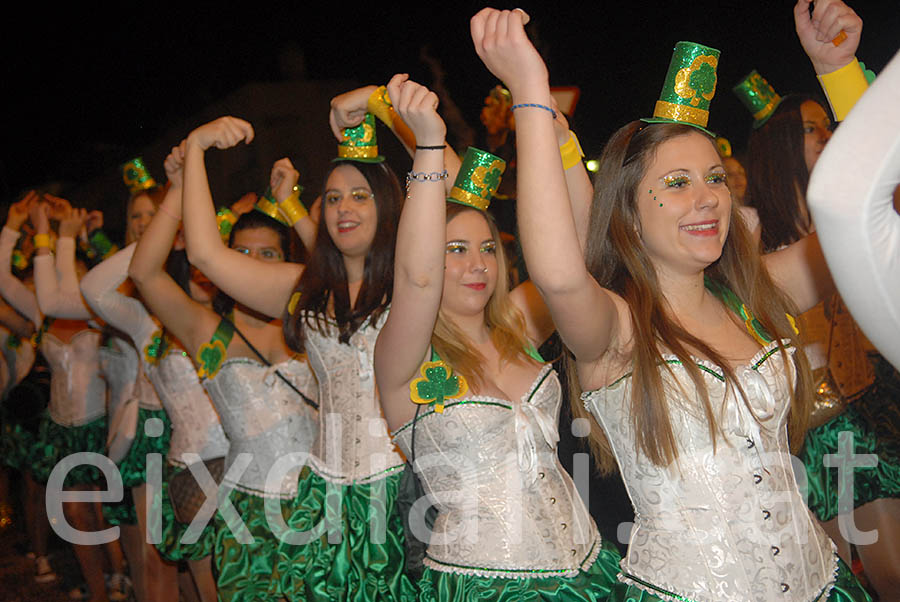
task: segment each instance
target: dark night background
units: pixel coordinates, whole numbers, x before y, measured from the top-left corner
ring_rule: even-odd
[[[3,73],[5,137],[0,165],[0,203],[6,204],[28,188],[56,181],[58,191],[82,206],[107,208],[108,221],[126,195],[115,179],[120,162],[143,153],[156,177],[163,177],[161,148],[171,147],[209,114],[209,107],[250,82],[283,82],[304,77],[310,81],[343,80],[351,84],[384,83],[398,70],[430,84],[431,74],[418,55],[425,44],[444,68],[448,90],[472,127],[482,130],[477,117],[484,97],[496,82],[474,54],[467,23],[484,2],[459,1],[442,5],[372,2],[368,4],[299,2],[275,6],[262,2],[227,8],[164,8],[148,4],[78,6],[74,9],[25,8],[23,17],[5,24]],[[791,0],[747,2],[700,1],[599,2],[581,10],[573,3],[521,2],[532,17],[531,33],[549,65],[552,85],[578,85],[582,92],[572,123],[588,155],[599,153],[608,134],[629,120],[651,114],[675,41],[693,40],[722,50],[717,93],[709,127],[730,139],[738,151],[744,146],[751,119],[729,89],[752,68],[758,69],[782,95],[792,91],[819,92],[812,68],[794,34]],[[900,45],[900,4],[895,0],[862,0],[851,4],[865,21],[858,57],[879,72]],[[304,117],[319,131],[327,126],[327,97]],[[100,180],[111,183],[99,194],[84,183]],[[311,151],[330,159],[335,149],[329,144]],[[256,180],[264,183],[269,169],[261,164]],[[317,189],[320,183],[302,179],[308,188]],[[399,173],[407,164],[394,164]]]

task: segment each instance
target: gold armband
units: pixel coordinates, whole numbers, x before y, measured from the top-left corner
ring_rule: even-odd
[[[393,118],[395,114],[394,110],[385,86],[380,86],[371,94],[367,102],[367,111],[375,116],[390,128],[393,128]]]
[[[559,147],[560,153],[562,159],[564,170],[566,170],[578,164],[584,156],[584,154],[579,142],[574,132],[570,131],[570,137],[564,144]]]
[[[849,64],[833,72],[817,76],[827,97],[836,121],[843,121],[849,112],[868,87],[868,82],[859,61],[854,58]]]
[[[35,234],[33,238],[34,246],[36,249],[45,248],[49,248],[51,247],[49,234]]]
[[[299,186],[294,186],[292,194],[279,204],[280,210],[286,217],[291,226],[292,226],[308,215],[308,212],[299,199],[300,194],[303,189]]]

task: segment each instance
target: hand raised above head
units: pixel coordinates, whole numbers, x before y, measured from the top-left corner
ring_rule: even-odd
[[[201,149],[205,150],[213,146],[220,149],[232,148],[242,141],[249,144],[254,139],[254,131],[252,125],[246,121],[232,116],[224,116],[201,126],[192,131],[188,137],[188,142],[196,142]]]
[[[805,51],[810,58],[818,75],[832,72],[846,65],[855,59],[855,54],[860,42],[862,27],[862,20],[849,6],[840,0],[817,0],[811,15],[809,9],[812,0],[798,0],[794,8],[795,25],[798,37]]]
[[[346,92],[333,98],[330,104],[329,123],[334,134],[338,141],[343,141],[342,130],[349,127],[354,127],[360,124],[364,118],[367,111],[369,98],[375,90],[377,86],[369,85]]]
[[[446,133],[446,126],[437,112],[439,101],[437,95],[424,86],[410,80],[406,74],[398,74],[393,76],[387,86],[388,93],[395,110],[415,134],[416,144],[423,146],[440,145],[444,144]]]
[[[518,8],[512,11],[501,11],[486,7],[472,18],[470,24],[471,33],[476,52],[489,70],[502,81],[515,97],[531,84],[547,85],[548,75],[544,62],[525,33],[524,26],[529,20],[528,14]]]
[[[172,148],[171,151],[164,161],[164,167],[168,180],[172,186],[180,187],[183,182],[184,152],[185,141],[182,141],[180,144]]]
[[[58,233],[60,237],[70,237],[74,238],[78,235],[85,223],[87,216],[87,211],[82,208],[72,208],[65,217],[60,220]]]
[[[290,196],[294,186],[299,182],[299,173],[294,167],[289,158],[285,157],[274,162],[270,175],[270,187],[277,202],[282,202]]]

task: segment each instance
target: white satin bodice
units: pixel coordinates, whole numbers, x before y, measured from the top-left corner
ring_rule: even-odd
[[[145,357],[145,368],[150,381],[155,388],[172,425],[172,431],[167,461],[174,465],[184,467],[183,452],[197,453],[204,460],[226,456],[229,444],[214,408],[198,377],[192,361],[182,349],[174,345],[166,351],[161,359],[150,361]],[[141,348],[145,349],[152,341],[147,340]]]
[[[556,452],[561,391],[559,380],[550,365],[545,365],[525,396],[516,402],[490,397],[467,397],[462,401],[448,401],[442,414],[428,407],[415,422],[415,464],[425,490],[439,510],[424,564],[436,570],[489,577],[521,578],[526,577],[573,576],[593,563],[601,547],[600,536],[569,474],[561,467]],[[413,423],[408,423],[394,433],[394,440],[408,457],[412,453]]]
[[[811,601],[826,597],[837,568],[832,544],[811,515],[798,489],[786,429],[791,384],[796,379],[791,347],[786,361],[773,343],[735,372],[748,398],[746,404],[725,384],[722,370],[709,362],[697,359],[721,432],[714,444],[692,380],[675,356],[666,356],[667,369],[661,368],[673,430],[678,444],[678,460],[673,466],[657,466],[637,451],[631,413],[631,378],[628,374],[606,388],[582,394],[584,404],[602,426],[614,452],[635,511],[635,520],[620,579],[643,588],[632,576],[697,602],[749,601]],[[806,476],[798,460],[797,471]]]
[[[318,432],[318,413],[309,405],[276,374],[276,370],[313,401],[317,396],[315,379],[307,362],[295,358],[272,366],[266,366],[251,358],[227,358],[214,378],[204,380],[203,384],[215,405],[230,443],[225,470],[232,466],[240,454],[248,454],[246,470],[236,479],[226,477],[224,482],[233,487],[258,496],[291,498],[297,494],[299,474],[305,464],[304,457],[311,451]],[[289,454],[297,454],[298,461],[289,460]],[[285,463],[283,471],[277,464]]]
[[[330,322],[325,332],[319,332],[312,326],[305,324],[305,343],[307,355],[318,382],[320,410],[319,434],[314,452],[313,466],[317,473],[331,481],[345,484],[362,483],[383,478],[402,470],[404,462],[391,441],[378,399],[373,366],[375,342],[388,316],[386,311],[374,326],[367,320],[350,338],[348,344],[339,343],[337,328]]]
[[[98,351],[101,376],[106,381],[108,393],[107,404],[107,411],[111,417],[120,405],[134,396],[135,383],[137,378],[139,362],[137,352],[130,343],[118,337],[111,336],[107,344],[100,347]]]
[[[51,387],[48,411],[54,422],[63,426],[81,426],[106,415],[106,384],[99,376],[99,346],[101,335],[100,331],[89,329],[75,333],[67,344],[48,331],[42,335],[41,348],[51,370]]]

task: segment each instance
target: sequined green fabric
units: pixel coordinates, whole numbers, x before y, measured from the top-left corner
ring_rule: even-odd
[[[33,434],[21,425],[2,417],[0,421],[0,462],[7,466],[20,471],[30,470],[30,452],[34,445],[35,438]]]
[[[856,408],[856,404],[865,404],[867,395],[877,395],[877,387],[852,404],[841,414],[825,424],[808,432],[804,447],[799,456],[807,470],[808,486],[807,504],[820,521],[832,520],[838,513],[838,501],[841,491],[837,468],[826,468],[823,461],[825,454],[837,454],[840,433],[846,431],[853,432],[854,454],[878,454],[879,460],[877,467],[860,467],[854,469],[853,491],[854,509],[876,499],[900,497],[900,459],[887,447],[879,444],[879,440]]]
[[[618,551],[612,543],[604,541],[598,557],[588,569],[573,577],[557,577],[514,579],[478,577],[438,571],[426,568],[419,584],[422,602],[464,602],[480,600],[507,602],[567,601],[578,602],[584,601],[597,602],[605,601],[616,584],[620,558]]]
[[[836,581],[826,602],[872,602],[870,597],[844,562],[838,559],[838,571]],[[691,600],[669,592],[670,596],[662,597],[633,585],[618,582],[614,587],[611,594],[608,598],[609,602],[671,602],[672,599],[692,602]],[[661,588],[659,592],[666,592]]]
[[[169,444],[171,437],[171,424],[167,415],[164,410],[151,410],[139,407],[135,438],[128,453],[118,466],[123,482],[123,486],[129,488],[134,487],[146,482],[146,455],[150,453],[157,453],[165,457],[168,452]],[[159,418],[163,423],[164,427],[163,434],[158,437],[148,437],[145,432],[144,423],[151,418]]]
[[[183,543],[182,539],[189,526],[178,521],[175,517],[168,490],[168,481],[170,477],[186,468],[166,464],[164,471],[160,500],[161,534],[161,541],[155,544],[156,548],[165,559],[172,562],[178,562],[182,560],[199,560],[210,555],[213,551],[215,536],[214,524],[212,520],[203,530],[197,541],[193,543]]]
[[[107,418],[104,416],[84,425],[68,427],[57,424],[50,418],[49,414],[45,414],[41,422],[38,434],[30,453],[30,463],[34,477],[40,483],[46,483],[53,469],[59,461],[71,454],[78,452],[94,452],[102,455],[106,452]],[[91,465],[79,465],[69,471],[63,484],[68,487],[79,484],[104,484],[105,480],[99,469]]]

